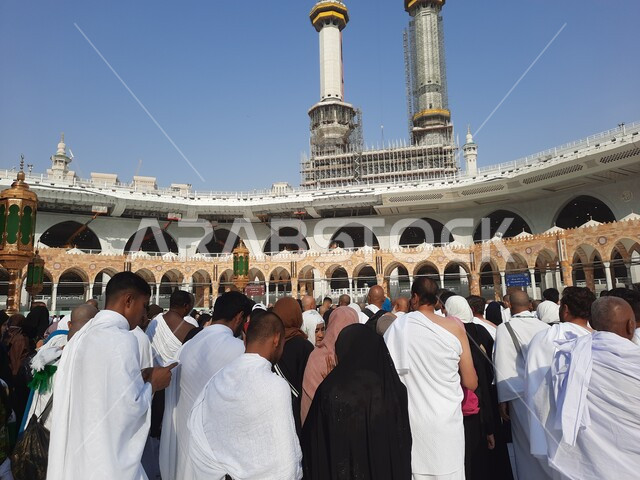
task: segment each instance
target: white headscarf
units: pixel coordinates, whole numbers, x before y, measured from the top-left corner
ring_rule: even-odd
[[[551,301],[545,300],[537,306],[536,312],[538,319],[548,324],[560,321],[559,314],[559,305]]]
[[[464,297],[456,295],[449,298],[445,303],[445,308],[448,316],[456,317],[464,323],[472,323],[474,317],[471,309],[467,301]]]

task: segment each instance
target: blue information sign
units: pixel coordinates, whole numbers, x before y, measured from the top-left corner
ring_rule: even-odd
[[[529,273],[514,273],[512,274],[506,274],[505,278],[507,287],[526,287],[531,285],[531,281]]]

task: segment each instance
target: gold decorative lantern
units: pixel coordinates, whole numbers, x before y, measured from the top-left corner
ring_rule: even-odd
[[[37,205],[37,196],[25,182],[24,163],[24,158],[22,155],[20,165],[20,170],[17,175],[16,179],[10,187],[0,193],[0,264],[9,271],[9,282],[6,312],[9,316],[18,312],[20,303],[20,290],[19,285],[22,269],[27,265],[34,255],[34,240]]]
[[[243,292],[249,281],[248,275],[249,271],[249,251],[241,239],[239,244],[233,251],[233,282],[236,288]]]

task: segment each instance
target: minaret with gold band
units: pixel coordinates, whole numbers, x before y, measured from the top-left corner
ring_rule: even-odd
[[[413,109],[413,142],[418,145],[451,145],[453,141],[453,128],[451,124],[451,116],[448,105],[444,44],[443,22],[441,12],[446,0],[404,0],[405,9],[413,19],[409,35],[412,77]]]
[[[312,156],[332,155],[347,152],[349,143],[349,138],[355,126],[355,110],[353,106],[344,102],[343,62],[342,53],[342,31],[350,20],[346,5],[340,1],[332,0],[320,0],[313,8],[310,14],[311,22],[319,34],[320,54],[320,102],[314,105],[309,111],[311,123],[311,140]]]

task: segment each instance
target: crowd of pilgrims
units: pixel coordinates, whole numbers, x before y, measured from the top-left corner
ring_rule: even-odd
[[[210,313],[195,312],[191,293],[178,290],[171,295],[169,311],[149,304],[150,286],[133,272],[116,273],[107,285],[105,308],[99,312],[95,300],[75,308],[71,314],[51,323],[46,306],[36,303],[27,316],[1,314],[0,480],[151,479],[315,480],[348,479],[631,479],[640,476],[640,342],[640,291],[618,287],[597,297],[587,288],[566,287],[561,295],[554,288],[544,292],[544,301],[532,302],[525,291],[515,290],[498,303],[477,296],[463,297],[442,289],[430,278],[416,278],[410,296],[389,300],[380,286],[370,288],[367,305],[357,305],[345,294],[335,304],[327,297],[317,309],[314,297],[281,298],[273,305],[256,304],[240,292],[230,291],[218,297]]]

